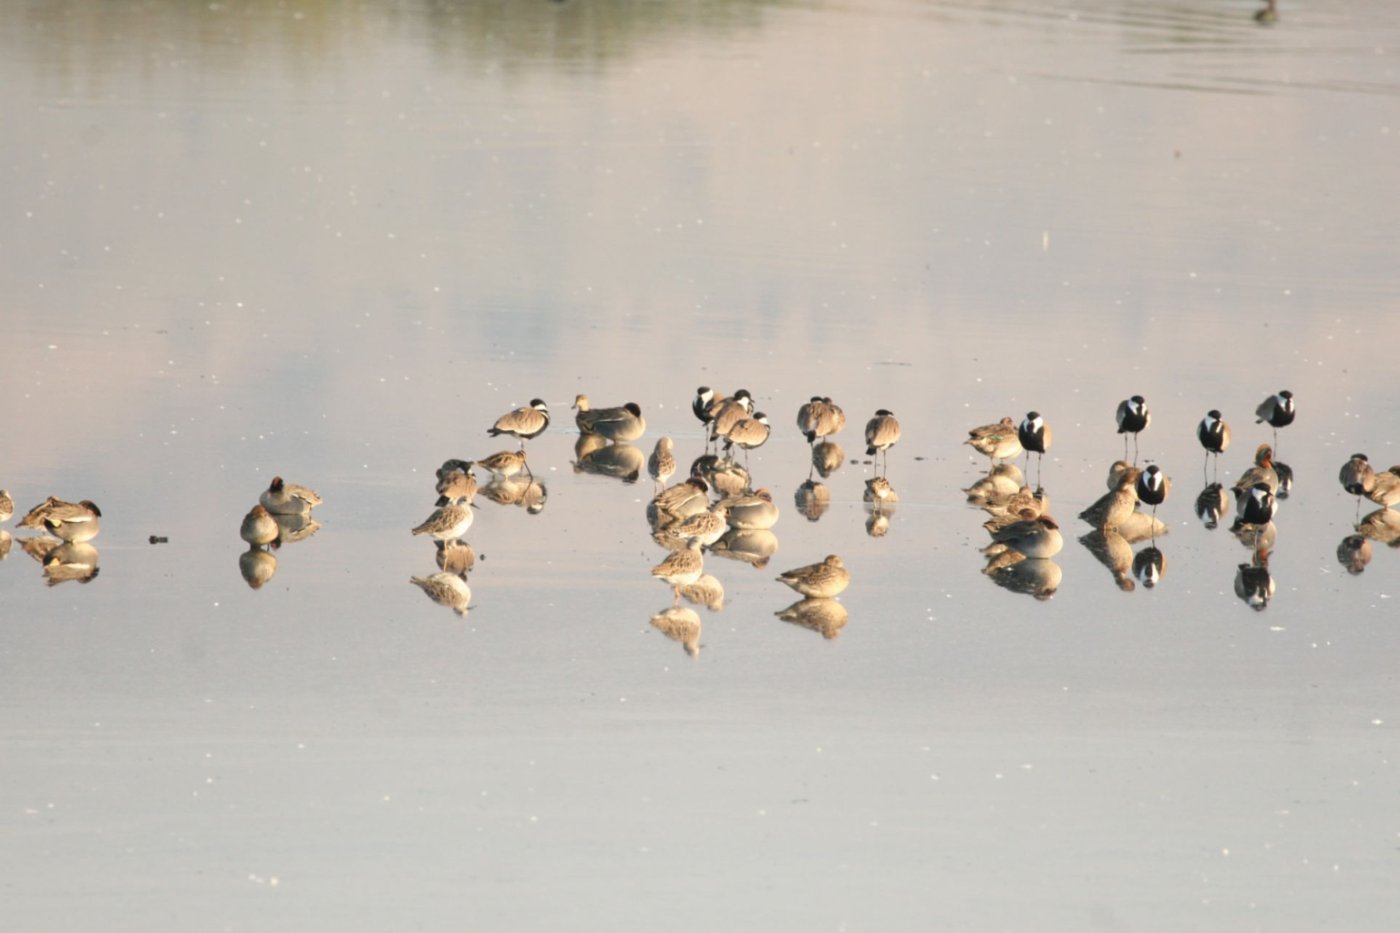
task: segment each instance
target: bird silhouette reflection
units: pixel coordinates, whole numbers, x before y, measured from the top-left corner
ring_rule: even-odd
[[[701,647],[700,641],[702,626],[700,617],[696,611],[688,607],[673,606],[667,607],[650,617],[650,624],[668,638],[681,644],[687,655],[695,658],[700,653]]]
[[[832,598],[806,597],[774,613],[781,620],[821,634],[827,641],[838,638],[848,621],[848,611],[842,603]]]

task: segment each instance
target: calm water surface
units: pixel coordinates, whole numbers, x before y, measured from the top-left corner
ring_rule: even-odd
[[[1389,354],[1399,338],[1400,9],[1383,2],[1284,4],[1278,25],[1258,27],[1252,3],[620,3],[5,3],[0,41],[0,287],[7,354],[1,479],[23,511],[50,493],[101,504],[100,575],[51,587],[15,537],[0,571],[2,926],[16,930],[131,929],[1387,929],[1399,906],[1400,810],[1396,795],[1399,552],[1378,544],[1364,574],[1347,575],[1335,554],[1357,511],[1334,477],[1352,451],[1400,463],[1400,415]],[[573,395],[643,405],[653,439],[670,433],[685,464],[703,447],[688,403],[697,385],[752,389],[775,431],[749,462],[784,510],[767,566],[707,558],[728,593],[722,612],[704,611],[697,658],[648,624],[671,594],[647,572],[663,555],[645,526],[650,486],[574,471]],[[1057,593],[1043,602],[1000,588],[982,574],[983,515],[963,500],[987,463],[960,443],[969,426],[1044,411],[1057,435],[1042,476],[1067,535]],[[495,416],[540,395],[555,419],[529,451],[549,498],[540,515],[477,500],[472,609],[462,620],[407,583],[435,569],[431,546],[407,531],[431,512],[436,465],[500,449],[484,432]],[[1301,414],[1278,438],[1296,486],[1280,510],[1270,605],[1253,612],[1234,593],[1248,550],[1192,513],[1204,477],[1194,424],[1216,406],[1235,427],[1220,473],[1228,484],[1270,434],[1249,413],[1268,393],[1288,387]],[[1077,539],[1119,446],[1113,407],[1138,392],[1153,406],[1141,453],[1174,476],[1158,586],[1124,585]],[[278,551],[275,577],[255,592],[240,577],[237,523],[275,473],[319,489],[319,534]],[[809,465],[793,414],[812,393],[833,396],[849,413],[829,511],[809,522],[793,504]],[[851,568],[847,625],[832,639],[774,618],[794,596],[772,577],[837,551]],[[881,406],[904,423],[888,474],[902,498],[883,537],[868,536],[860,426]]]

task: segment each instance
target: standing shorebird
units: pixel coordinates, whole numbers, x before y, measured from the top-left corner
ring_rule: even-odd
[[[1376,474],[1365,454],[1355,453],[1342,467],[1339,474],[1339,480],[1345,490],[1356,497],[1358,520],[1361,497],[1370,496],[1376,485]]]
[[[1228,423],[1224,421],[1219,410],[1211,409],[1197,427],[1197,436],[1199,441],[1206,453],[1207,461],[1214,454],[1217,473],[1218,469],[1219,456],[1228,448],[1231,438],[1230,429]]]
[[[713,407],[709,440],[713,442],[726,437],[735,424],[751,415],[754,409],[751,393],[745,389],[740,389],[731,397],[720,401]]]
[[[530,401],[528,406],[515,409],[501,416],[487,432],[493,437],[505,434],[517,437],[523,450],[525,441],[536,437],[546,429],[550,422],[550,415],[546,403],[542,400],[537,398]]]
[[[745,452],[745,461],[747,466],[748,451],[761,446],[769,439],[771,428],[766,415],[760,411],[750,417],[741,419],[731,427],[725,438],[724,452],[727,456],[734,445],[740,446]]]
[[[695,584],[704,573],[703,558],[700,548],[701,544],[699,538],[690,538],[685,549],[672,552],[666,559],[651,569],[652,576],[662,580],[672,586],[674,597],[673,606],[679,606],[681,588]]]
[[[475,462],[477,465],[491,472],[493,476],[502,479],[507,479],[522,472],[533,478],[525,453],[522,449],[517,451],[503,450]]]
[[[804,596],[814,598],[831,598],[843,592],[849,584],[850,576],[839,556],[832,554],[819,563],[805,566],[784,572],[776,579]]]
[[[7,521],[14,515],[14,503],[10,493],[7,489],[0,489],[0,524]]]
[[[1027,470],[1029,466],[1029,457],[1032,452],[1037,453],[1037,487],[1040,483],[1040,468],[1044,455],[1052,445],[1052,430],[1039,412],[1029,411],[1017,429],[1019,442],[1027,454]]]
[[[1151,464],[1139,474],[1135,484],[1135,491],[1139,500],[1152,506],[1152,515],[1154,519],[1157,506],[1164,502],[1170,492],[1171,482],[1164,472],[1155,464]]]
[[[1124,435],[1125,445],[1125,460],[1127,455],[1127,434],[1131,433],[1133,437],[1134,456],[1133,463],[1136,464],[1138,451],[1138,435],[1150,425],[1151,415],[1143,396],[1135,395],[1119,403],[1116,414],[1117,432]]]
[[[1238,534],[1251,528],[1254,532],[1254,546],[1258,549],[1260,538],[1276,513],[1277,502],[1270,488],[1264,483],[1260,482],[1247,489],[1236,488],[1236,521],[1232,529]]]
[[[701,386],[697,388],[696,395],[692,402],[692,411],[697,419],[701,422],[703,431],[708,444],[710,429],[718,403],[719,398],[711,387]]]
[[[877,475],[883,475],[879,468],[879,454],[883,452],[886,471],[888,464],[888,449],[893,446],[900,440],[901,430],[899,423],[889,409],[879,409],[866,425],[865,436],[867,446],[866,455],[874,458]]]
[[[810,446],[819,440],[839,432],[845,424],[845,415],[841,408],[833,403],[829,397],[814,396],[800,408],[797,415],[797,424]]]
[[[1002,418],[998,423],[979,426],[968,431],[968,438],[963,442],[993,460],[1010,460],[1020,456],[1023,450],[1017,427],[1010,416]]]
[[[663,436],[657,440],[654,450],[648,459],[648,472],[661,489],[665,489],[668,481],[676,473],[677,464],[673,451],[673,440],[668,436]]]
[[[1236,488],[1237,510],[1237,518],[1247,524],[1262,525],[1272,520],[1276,512],[1276,499],[1267,484],[1260,482],[1247,489]]]
[[[1285,389],[1265,399],[1256,409],[1256,423],[1269,423],[1273,429],[1273,437],[1274,447],[1277,448],[1277,430],[1290,424],[1294,421],[1296,412],[1295,407],[1293,393]]]
[[[444,542],[459,540],[473,522],[472,508],[461,499],[447,501],[441,505],[422,523],[411,530],[413,535],[427,534],[437,541]]]

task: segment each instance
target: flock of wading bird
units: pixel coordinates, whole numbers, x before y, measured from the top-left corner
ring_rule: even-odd
[[[692,463],[687,479],[671,486],[678,469],[672,438],[661,437],[648,458],[633,443],[646,432],[646,420],[638,403],[594,409],[586,395],[577,395],[573,406],[579,438],[575,445],[574,470],[636,482],[645,470],[653,478],[655,494],[645,510],[653,538],[669,555],[650,570],[653,577],[671,586],[673,603],[651,617],[651,624],[693,655],[699,653],[701,622],[698,612],[681,600],[719,612],[726,596],[722,582],[704,567],[707,552],[764,568],[778,545],[773,530],[781,513],[768,488],[753,488],[747,465],[748,452],[765,444],[771,431],[767,416],[755,410],[751,393],[742,389],[727,399],[702,386],[691,407],[705,430],[705,451]],[[472,524],[473,500],[479,492],[498,504],[522,505],[531,514],[544,509],[548,489],[532,475],[525,443],[545,431],[551,420],[546,402],[537,399],[498,418],[487,434],[517,438],[519,445],[476,460],[449,458],[436,472],[437,508],[411,533],[430,536],[436,543],[437,573],[410,579],[434,601],[465,617],[472,599],[466,576],[476,562],[475,551],[462,539]],[[835,639],[847,621],[846,608],[835,599],[849,584],[849,573],[834,553],[815,563],[783,572],[777,579],[804,597],[776,615]],[[828,399],[814,398],[800,411],[798,423],[812,448],[813,469],[826,477],[842,464],[845,453],[827,438],[844,427],[845,413]],[[871,419],[866,432],[868,454],[877,458],[899,440],[899,424],[891,413],[882,409]],[[867,483],[873,513],[881,513],[894,496],[882,473]],[[479,487],[477,468],[491,475],[488,484]],[[811,502],[816,516],[829,504],[829,492],[824,503]],[[809,477],[807,491],[824,488]]]
[[[742,560],[762,570],[778,546],[773,531],[780,513],[769,489],[752,487],[748,453],[768,442],[771,423],[744,388],[727,397],[701,386],[691,408],[705,430],[706,444],[681,483],[669,485],[678,469],[671,437],[661,437],[648,458],[633,443],[644,435],[647,424],[638,403],[595,410],[585,395],[576,396],[575,470],[636,482],[645,468],[658,489],[645,510],[653,539],[669,553],[650,573],[673,589],[673,603],[650,621],[693,654],[699,650],[700,617],[681,600],[716,611],[724,606],[724,585],[705,569],[705,554]],[[970,430],[966,443],[993,461],[989,474],[964,491],[970,502],[989,512],[985,574],[1007,589],[1047,600],[1059,586],[1060,572],[1053,559],[1064,543],[1039,477],[1040,461],[1053,442],[1051,428],[1039,413],[1030,411],[1018,425],[1011,417]],[[436,471],[437,508],[411,532],[435,540],[437,572],[410,580],[435,601],[465,617],[472,597],[466,578],[477,557],[466,540],[478,491],[495,504],[520,506],[533,515],[544,509],[549,493],[529,468],[525,444],[550,426],[546,402],[537,399],[498,418],[488,435],[515,438],[519,445],[476,460],[449,459]],[[1275,516],[1292,485],[1292,469],[1274,458],[1278,430],[1294,422],[1293,394],[1286,389],[1268,397],[1256,409],[1256,422],[1273,428],[1273,444],[1259,444],[1253,463],[1228,490],[1208,472],[1231,443],[1231,431],[1218,410],[1209,411],[1196,430],[1206,454],[1207,483],[1195,500],[1196,514],[1212,530],[1229,511],[1229,491],[1235,495],[1233,534],[1252,551],[1250,561],[1238,565],[1235,593],[1255,609],[1265,608],[1275,589],[1267,564],[1276,538]],[[1168,529],[1154,514],[1171,492],[1171,479],[1155,464],[1137,467],[1138,438],[1152,420],[1144,398],[1134,395],[1116,408],[1117,431],[1124,435],[1124,457],[1108,470],[1108,492],[1079,515],[1093,530],[1079,540],[1110,569],[1120,589],[1156,585],[1167,565],[1154,540]],[[45,532],[21,540],[23,549],[42,564],[48,584],[95,578],[101,511],[90,499],[72,503],[50,496],[22,518],[17,527]],[[311,512],[322,500],[313,490],[275,477],[242,522],[240,534],[250,547],[239,559],[241,575],[255,589],[275,574],[278,547],[313,536],[320,527]],[[1358,452],[1341,467],[1340,482],[1358,501],[1354,529],[1337,548],[1338,560],[1355,575],[1371,560],[1371,540],[1400,547],[1400,464],[1379,472]],[[830,492],[813,474],[826,479],[846,461],[835,435],[845,427],[845,412],[829,398],[814,396],[797,411],[796,424],[810,447],[811,471],[794,495],[798,509],[813,522],[830,506]],[[776,578],[804,597],[776,615],[835,638],[847,622],[846,609],[835,599],[850,582],[840,556],[832,554]],[[881,408],[865,424],[865,452],[874,462],[874,476],[864,482],[868,534],[885,535],[898,496],[887,478],[888,450],[900,440],[900,425],[891,411]],[[1031,488],[1014,462],[1024,453],[1038,455],[1036,486]],[[0,489],[0,523],[15,513],[9,492]],[[0,559],[7,555],[13,538],[0,528]],[[1363,497],[1382,507],[1360,516]],[[491,477],[479,488],[476,470]],[[1152,544],[1134,554],[1132,545],[1146,541]],[[1127,461],[1130,434],[1135,456]]]

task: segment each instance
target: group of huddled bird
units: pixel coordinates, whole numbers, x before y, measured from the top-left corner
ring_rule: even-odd
[[[275,575],[278,561],[274,551],[283,545],[308,539],[319,530],[320,525],[311,515],[312,509],[322,503],[321,497],[308,487],[285,482],[281,476],[275,476],[267,488],[260,493],[258,502],[243,518],[240,528],[240,537],[250,546],[239,558],[240,573],[251,588],[258,589]]]
[[[21,548],[42,564],[46,585],[53,586],[67,581],[89,582],[98,575],[98,551],[92,543],[101,529],[101,510],[91,501],[68,502],[52,495],[31,509],[16,524],[16,528],[39,530],[41,534],[21,538]],[[9,521],[15,511],[13,498],[7,489],[0,489],[0,523]],[[0,560],[8,555],[13,538],[8,531],[0,530]]]
[[[672,438],[660,437],[648,458],[633,445],[648,427],[638,403],[595,409],[585,394],[575,398],[575,470],[636,482],[645,468],[656,484],[646,512],[653,540],[668,552],[650,574],[671,587],[674,601],[651,622],[693,654],[699,651],[700,618],[682,599],[718,611],[724,604],[724,585],[704,567],[707,553],[765,567],[778,546],[773,531],[780,513],[770,490],[752,484],[748,456],[767,442],[773,428],[746,388],[726,396],[702,385],[690,405],[704,432],[705,445],[681,483],[669,485],[679,470]],[[971,429],[965,443],[992,460],[989,473],[964,491],[969,501],[988,512],[984,572],[1001,586],[1046,600],[1061,583],[1054,560],[1065,542],[1040,479],[1041,464],[1054,436],[1045,416],[1031,410],[1019,424],[1010,417]],[[536,399],[497,418],[487,435],[515,439],[519,444],[478,459],[447,459],[436,472],[436,509],[411,532],[435,541],[437,572],[410,579],[436,602],[465,617],[472,598],[466,577],[478,558],[464,538],[472,524],[479,469],[491,475],[479,492],[497,504],[520,506],[533,515],[544,508],[549,493],[531,472],[525,445],[551,424],[547,403]],[[1172,481],[1156,462],[1137,467],[1139,439],[1153,417],[1144,398],[1136,394],[1118,404],[1117,431],[1124,436],[1124,457],[1109,468],[1106,494],[1078,514],[1093,530],[1079,540],[1112,571],[1117,586],[1131,591],[1135,577],[1151,588],[1166,570],[1156,539],[1168,531],[1155,512],[1170,494]],[[1279,430],[1293,423],[1297,411],[1291,391],[1281,390],[1256,407],[1256,421],[1273,429],[1272,443],[1258,444],[1252,465],[1232,485],[1235,520],[1230,530],[1251,550],[1250,563],[1239,565],[1235,592],[1255,609],[1266,606],[1275,586],[1267,570],[1279,501],[1289,496],[1293,470],[1275,458]],[[67,502],[52,496],[30,510],[17,527],[45,532],[21,542],[41,563],[49,583],[95,578],[101,512],[92,501]],[[244,518],[239,533],[248,546],[239,567],[249,585],[257,589],[275,573],[279,546],[309,537],[320,527],[311,514],[321,496],[278,476]],[[1340,483],[1358,499],[1356,529],[1338,547],[1338,559],[1351,573],[1361,573],[1371,558],[1370,541],[1400,545],[1400,464],[1379,472],[1358,452],[1341,467]],[[846,461],[836,435],[845,427],[845,412],[830,397],[812,396],[797,412],[795,425],[810,447],[811,472],[794,497],[799,510],[814,522],[830,503],[830,492],[812,474],[827,478]],[[849,574],[838,554],[786,572],[776,578],[804,597],[776,615],[834,638],[846,623],[846,610],[835,598],[849,585]],[[889,449],[901,440],[900,424],[891,411],[881,408],[866,422],[864,451],[873,467],[864,492],[870,535],[884,535],[897,495],[887,477]],[[1231,445],[1231,428],[1214,408],[1199,423],[1196,433],[1210,468]],[[1209,480],[1194,505],[1206,528],[1215,528],[1230,507],[1227,489]],[[1013,460],[1037,454],[1036,484],[1030,487]],[[10,493],[0,489],[0,522],[15,513]],[[9,552],[10,534],[0,530],[0,557]],[[1362,498],[1381,507],[1361,518]],[[1152,545],[1134,554],[1132,545],[1145,541]]]

